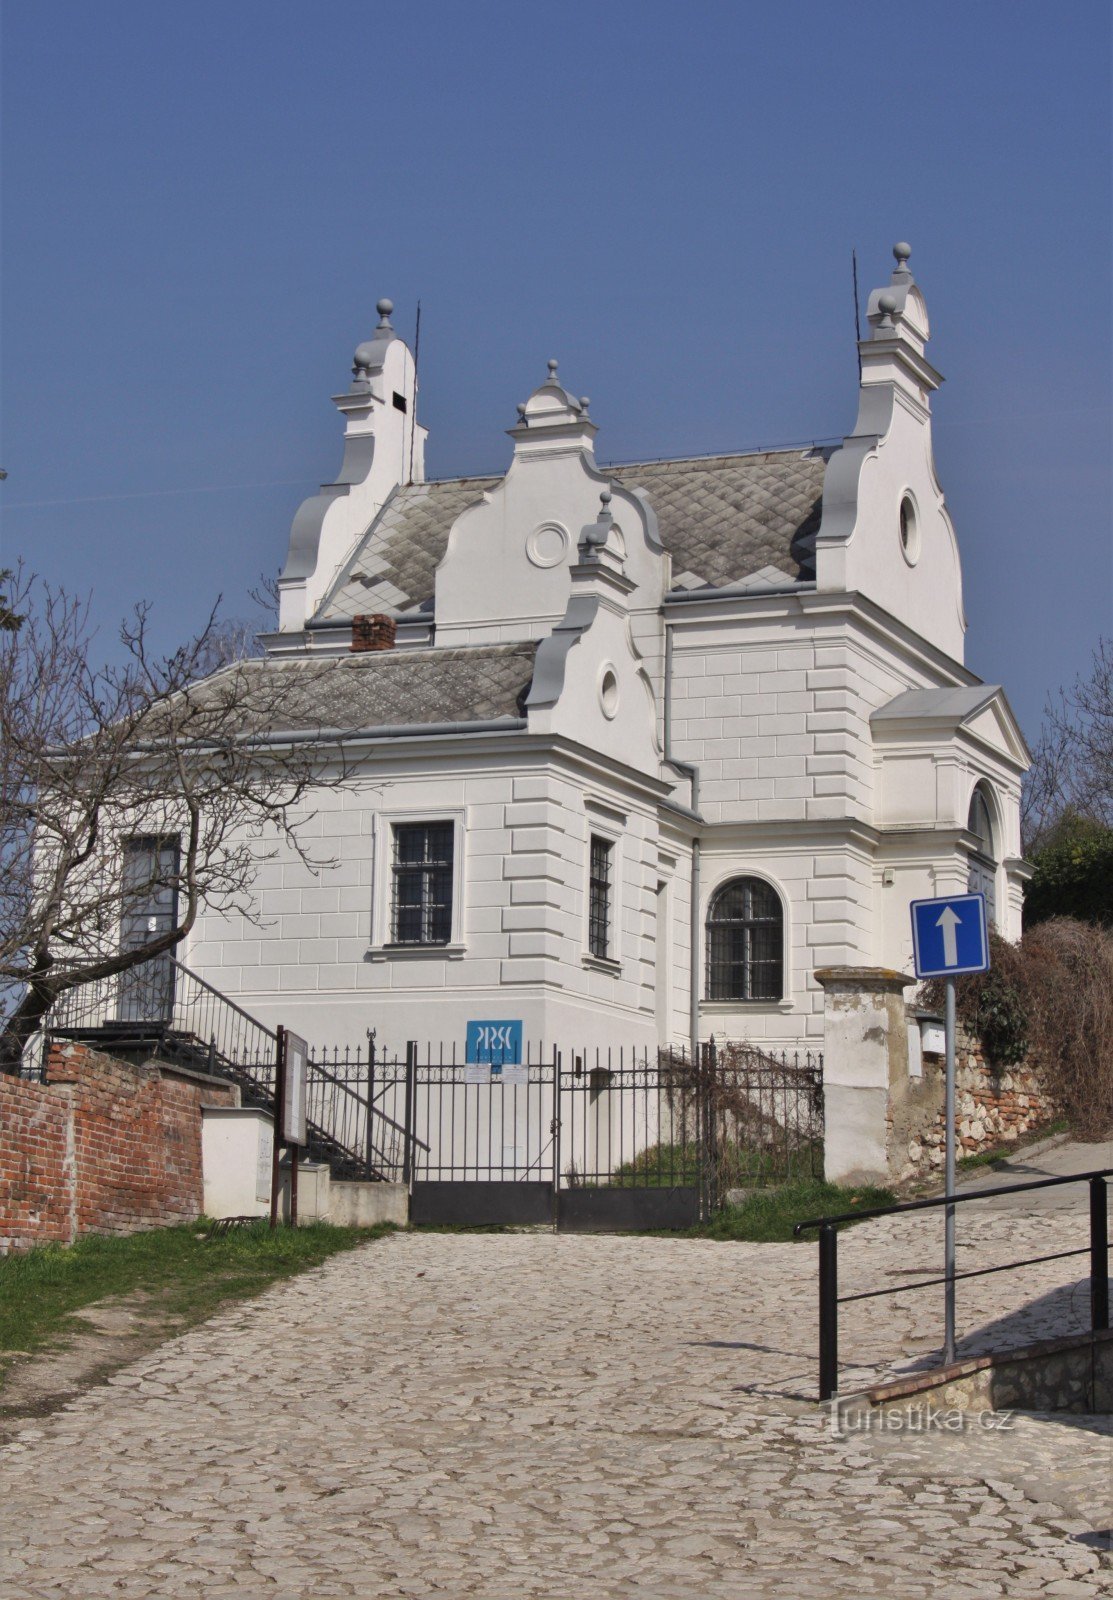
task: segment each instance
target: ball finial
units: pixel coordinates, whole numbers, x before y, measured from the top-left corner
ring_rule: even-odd
[[[378,300],[376,308],[380,316],[386,318],[390,316],[393,311],[394,307],[393,301],[385,297]]]
[[[559,363],[556,359],[550,358],[547,363],[548,372],[550,381],[555,381],[558,369]]]
[[[580,397],[579,403],[582,411],[587,414],[590,406],[590,397],[585,395]]]
[[[609,515],[609,509],[612,497],[611,493],[609,489],[605,489],[600,492],[601,509],[602,515]]]
[[[890,293],[884,292],[878,296],[878,306],[881,312],[890,317],[898,308],[898,302],[897,297]]]
[[[893,254],[900,268],[904,267],[910,257],[912,252],[911,244],[901,241],[893,245]]]

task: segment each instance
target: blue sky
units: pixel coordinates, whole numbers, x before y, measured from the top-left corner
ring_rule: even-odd
[[[117,618],[135,599],[152,599],[159,639],[168,646],[201,624],[217,592],[240,615],[257,574],[280,567],[296,503],[339,467],[339,419],[328,399],[347,384],[352,348],[373,327],[375,298],[389,293],[405,334],[422,299],[422,402],[432,476],[503,467],[515,411],[554,354],[570,387],[591,395],[601,460],[706,452],[839,436],[854,424],[856,390],[849,252],[858,248],[863,293],[888,274],[892,241],[907,237],[933,320],[932,358],[949,379],[935,403],[937,460],[964,554],[970,666],[1005,687],[1032,735],[1046,692],[1079,671],[1111,617],[1110,458],[1110,10],[1103,0],[1075,0],[1064,9],[1024,0],[886,7],[856,3],[482,3],[256,0],[150,4],[121,0],[8,0],[3,9],[2,313],[4,514],[1,553],[92,595],[106,650]]]

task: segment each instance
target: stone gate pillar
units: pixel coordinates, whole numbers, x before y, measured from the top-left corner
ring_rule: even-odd
[[[825,1175],[828,1182],[852,1185],[866,1182],[884,1185],[890,1180],[889,1135],[892,1097],[902,1089],[908,1075],[908,1046],[903,992],[917,980],[890,969],[850,966],[821,968],[814,974],[824,990],[824,1029]]]

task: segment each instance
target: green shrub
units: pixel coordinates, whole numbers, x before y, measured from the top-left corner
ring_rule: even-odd
[[[1030,857],[1035,871],[1025,890],[1024,919],[1026,929],[1056,917],[1065,917],[1113,928],[1113,829],[1075,818],[1064,823],[1046,844],[1033,850]]]
[[[1097,1140],[1113,1128],[1113,932],[1091,923],[1055,917],[1027,930],[1020,945],[1012,945],[991,932],[991,970],[986,974],[963,975],[956,979],[957,1016],[970,1032],[980,1038],[990,1064],[1004,1068],[1028,1057],[1076,1137]],[[942,1008],[944,984],[937,980],[925,986],[924,999],[937,1010]]]

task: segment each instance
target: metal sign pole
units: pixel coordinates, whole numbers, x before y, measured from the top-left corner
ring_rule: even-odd
[[[283,1106],[285,1087],[285,1029],[279,1024],[277,1033],[273,1129],[270,1223],[270,1229],[275,1230],[278,1222],[280,1182],[279,1150],[283,1128]]]
[[[917,979],[943,977],[945,984],[945,1037],[946,1059],[945,1090],[945,1312],[944,1363],[949,1364],[955,1360],[955,1229],[956,1061],[956,974],[988,972],[991,962],[985,896],[978,891],[911,902],[914,967]]]
[[[956,993],[954,977],[946,977],[945,982],[945,1048],[946,1052],[945,1113],[945,1196],[952,1201],[955,1190],[955,1110]],[[955,1205],[951,1202],[945,1206],[945,1315],[944,1364],[954,1363],[955,1356]]]

